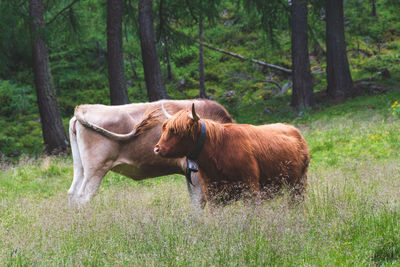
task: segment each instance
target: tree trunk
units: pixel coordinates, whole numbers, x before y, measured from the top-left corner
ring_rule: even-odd
[[[122,36],[122,26],[123,4],[122,0],[107,0],[107,50],[108,70],[108,74],[110,90],[110,95],[111,105],[115,105],[128,104],[129,102],[125,81],[124,68]]]
[[[168,43],[164,44],[166,45],[165,52],[167,67],[167,80],[171,81],[173,77],[172,73],[172,70],[170,60],[169,50],[168,47]]]
[[[343,5],[343,0],[326,0],[326,35],[327,57],[327,75],[328,87],[327,91],[329,96],[332,98],[342,98],[347,96],[352,92],[353,84],[350,72],[346,51],[344,28]]]
[[[307,20],[307,0],[292,0],[291,11],[292,46],[292,67],[293,73],[292,77],[293,81],[293,88],[291,101],[291,105],[301,109],[311,107],[315,104],[313,90],[313,85],[309,58],[307,29],[308,25]]]
[[[41,121],[43,137],[44,139],[46,153],[51,154],[58,154],[67,150],[68,142],[62,122],[57,102],[51,74],[49,59],[46,45],[42,35],[45,28],[45,24],[43,14],[43,5],[42,0],[30,0],[29,8],[31,19],[30,29],[32,42],[32,54],[34,78]]]
[[[157,56],[155,37],[154,30],[153,19],[152,0],[139,0],[139,29],[141,45],[143,64],[145,80],[149,99],[151,101],[167,98],[167,93],[162,81],[161,69],[159,60]]]
[[[200,40],[199,49],[199,94],[200,98],[208,98],[206,92],[205,85],[204,70],[203,51],[203,16],[202,11],[203,13],[202,6],[202,0],[200,0],[200,5],[199,24],[199,42]]]
[[[372,16],[377,17],[376,6],[376,1],[374,0],[372,0]]]

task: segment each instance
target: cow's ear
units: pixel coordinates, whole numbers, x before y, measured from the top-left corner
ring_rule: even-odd
[[[192,105],[192,113],[191,115],[193,116],[191,116],[194,121],[199,121],[200,119],[200,117],[196,114],[195,109],[194,102]]]

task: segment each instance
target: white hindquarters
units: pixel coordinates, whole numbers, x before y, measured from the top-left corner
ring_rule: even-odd
[[[90,201],[97,191],[102,179],[110,168],[109,164],[108,164],[103,161],[93,160],[99,156],[96,150],[96,147],[89,147],[83,138],[84,138],[82,131],[85,131],[84,126],[77,122],[74,116],[70,121],[69,131],[73,160],[73,164],[74,172],[73,181],[69,190],[68,191],[70,202],[80,204],[84,204]]]

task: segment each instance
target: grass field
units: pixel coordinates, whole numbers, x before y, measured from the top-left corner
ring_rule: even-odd
[[[102,266],[119,265],[142,266],[255,266],[274,265],[285,266],[400,265],[400,141],[399,120],[393,117],[389,109],[391,104],[400,97],[400,91],[391,91],[382,95],[358,97],[343,104],[324,108],[318,112],[305,114],[302,118],[294,121],[302,131],[308,143],[312,159],[309,171],[309,185],[306,201],[295,208],[289,208],[286,195],[256,207],[245,206],[240,202],[212,213],[206,210],[200,213],[194,212],[189,205],[185,182],[181,176],[170,176],[136,182],[110,172],[104,179],[99,193],[88,207],[81,209],[72,208],[68,204],[66,193],[72,180],[72,161],[69,157],[22,159],[15,165],[2,164],[0,176],[0,265],[17,266],[33,265],[42,266],[66,265],[71,266]],[[254,115],[250,109],[241,111],[238,121],[245,122],[245,115]]]

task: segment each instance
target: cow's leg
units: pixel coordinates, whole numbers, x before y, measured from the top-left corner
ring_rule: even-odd
[[[289,185],[290,195],[291,199],[289,204],[294,205],[304,200],[304,195],[306,190],[307,184],[307,176],[305,175],[299,179],[296,179],[296,182],[293,183]]]
[[[249,184],[250,194],[251,199],[251,203],[257,205],[261,204],[261,193],[260,186],[259,177],[252,177]]]
[[[110,169],[108,164],[104,164],[106,165],[98,166],[85,166],[84,169],[84,178],[83,180],[80,188],[77,195],[77,200],[78,204],[85,204],[87,203],[93,198],[97,191],[103,178],[108,171]]]
[[[81,160],[79,149],[77,141],[76,131],[74,130],[76,121],[75,117],[74,117],[70,120],[69,127],[70,143],[72,152],[73,162],[73,180],[71,185],[68,191],[68,194],[70,201],[73,201],[76,196],[84,178],[82,161]]]
[[[77,146],[79,149],[79,154],[81,165],[83,169],[83,178],[77,182],[74,200],[79,204],[84,204],[90,201],[96,193],[103,178],[108,171],[113,167],[114,161],[112,160],[108,160],[111,156],[106,152],[110,151],[104,148],[111,145],[105,141],[100,145],[94,141],[97,135],[91,135],[91,132],[84,132],[87,131],[80,123],[76,123],[76,133]]]
[[[204,209],[206,202],[202,189],[202,185],[197,173],[192,172],[191,174],[191,178],[192,184],[191,184],[187,181],[188,190],[189,194],[190,202],[194,208]]]
[[[247,163],[247,167],[246,171],[242,174],[242,179],[240,180],[246,181],[247,186],[248,188],[248,192],[247,194],[250,199],[250,203],[255,204],[260,204],[261,202],[261,195],[260,176],[260,172],[257,161],[256,160],[252,160]],[[247,191],[245,187],[245,191]],[[245,194],[245,198],[246,200],[246,196]]]

